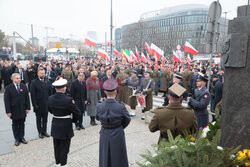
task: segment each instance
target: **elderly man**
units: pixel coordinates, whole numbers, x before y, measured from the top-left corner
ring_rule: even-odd
[[[12,83],[6,87],[6,89],[4,93],[4,100],[5,108],[7,115],[11,120],[12,118],[12,128],[15,140],[15,144],[17,147],[20,143],[27,144],[27,142],[24,138],[24,134],[26,114],[28,114],[30,110],[30,103],[28,90],[26,86],[27,85],[22,84],[21,82],[21,78],[20,74],[16,73],[13,73],[11,78],[13,82],[14,83]]]

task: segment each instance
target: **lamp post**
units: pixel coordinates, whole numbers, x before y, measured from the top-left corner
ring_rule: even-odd
[[[113,21],[112,6],[112,0],[111,1],[111,9],[110,24],[110,60],[112,65],[113,48],[112,40],[113,26]]]

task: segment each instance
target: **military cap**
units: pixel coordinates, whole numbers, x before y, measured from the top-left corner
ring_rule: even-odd
[[[103,85],[103,89],[107,91],[111,92],[116,90],[118,86],[118,84],[117,80],[113,79],[109,79],[105,81]]]
[[[176,83],[170,87],[169,90],[169,95],[175,98],[177,98],[181,97],[186,90],[186,89],[179,84],[177,83]]]
[[[179,73],[174,73],[173,75],[174,77],[179,79],[183,79],[182,75]]]
[[[199,72],[198,75],[199,73],[198,77],[197,82],[201,81],[208,82],[208,77],[202,73]]]
[[[60,88],[58,89],[65,87],[67,83],[67,80],[65,79],[60,79],[56,81],[51,84],[56,88]]]

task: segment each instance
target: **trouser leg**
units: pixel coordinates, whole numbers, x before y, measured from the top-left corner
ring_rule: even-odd
[[[42,118],[42,113],[36,113],[36,122],[38,133],[41,134],[42,132],[41,120]]]
[[[12,127],[13,135],[15,139],[15,140],[19,140],[19,126],[18,122],[19,124],[18,120],[14,119],[12,119]]]
[[[53,138],[54,152],[54,153],[56,164],[60,164],[61,163],[60,160],[60,140],[58,139]]]
[[[67,163],[67,159],[69,151],[71,139],[66,139],[68,140],[61,140],[60,143],[60,160],[61,166],[66,165]]]
[[[19,139],[23,139],[25,134],[25,119],[20,119],[19,122]]]
[[[81,115],[79,119],[78,124],[79,126],[82,125],[83,121],[83,113],[81,113]]]
[[[48,116],[48,112],[44,112],[43,114],[42,112],[42,133],[46,133],[47,131],[47,122]]]

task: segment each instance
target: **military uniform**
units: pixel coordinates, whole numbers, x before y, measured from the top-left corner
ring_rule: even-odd
[[[146,97],[145,98],[146,102],[146,106],[143,110],[143,112],[151,110],[153,107],[153,98],[152,91],[154,90],[155,84],[153,80],[154,79],[147,78],[149,79],[145,78],[142,78],[141,84],[140,85],[137,90],[137,91],[141,91],[145,93]]]
[[[155,85],[154,89],[155,93],[155,95],[158,95],[158,92],[160,88],[159,85],[160,72],[156,69],[156,70],[151,73],[151,77],[154,81]]]
[[[190,132],[191,133],[195,133],[197,129],[197,124],[194,112],[192,109],[183,107],[180,103],[170,103],[168,106],[155,109],[155,114],[152,119],[149,125],[149,128],[151,132],[155,132],[159,130],[160,131],[160,135],[158,145],[163,139],[168,140],[167,130],[170,130],[174,138],[180,135],[184,136],[184,131]],[[180,98],[184,92],[185,90],[183,87],[176,83],[170,89],[170,96],[176,98]],[[183,92],[177,93],[175,93],[180,91],[181,88]]]
[[[160,91],[164,92],[165,94],[168,90],[170,79],[170,74],[167,70],[163,70],[161,71],[160,80]]]
[[[191,93],[191,88],[192,78],[193,80],[192,72],[188,70],[188,71],[183,72],[182,74],[184,87],[187,89],[187,93]]]
[[[119,86],[118,84],[118,90],[117,99],[119,102],[123,102],[127,104],[128,104],[128,98],[127,89],[124,83],[122,82],[125,81],[129,76],[129,75],[125,73],[119,73],[116,78],[118,82]]]
[[[71,83],[73,82],[74,78],[73,72],[71,70],[65,69],[64,69],[61,74],[62,77],[67,80],[67,90],[68,94],[70,91]]]
[[[195,89],[194,96],[194,97],[195,98],[191,99],[191,105],[194,110],[195,110],[195,114],[197,119],[198,124],[198,128],[202,127],[202,128],[206,127],[209,121],[207,106],[209,105],[210,99],[210,94],[206,87],[202,87],[201,89]]]
[[[77,119],[81,116],[81,114],[79,110],[75,104],[72,97],[70,97],[63,93],[59,92],[57,92],[57,93],[49,97],[48,102],[48,108],[50,113],[53,114],[52,124],[51,129],[51,136],[53,137],[54,151],[55,158],[57,166],[59,163],[62,166],[67,164],[67,156],[69,152],[70,145],[71,139],[74,136],[72,123],[71,114],[73,114],[73,117]],[[66,85],[67,81],[64,79],[53,82],[53,86],[57,87],[58,86]]]
[[[124,104],[118,102],[113,98],[106,97],[108,99],[97,105],[97,119],[101,122],[102,126],[100,133],[99,157],[99,167],[128,167],[128,162],[125,139],[124,130],[130,122],[130,117],[126,108]],[[109,85],[104,83],[104,89],[107,91],[114,91],[118,87],[110,82],[109,81]]]
[[[136,90],[138,86],[139,81],[138,77],[130,77],[126,79],[127,88],[128,104],[131,108],[132,109],[136,109],[137,101],[136,96],[132,96],[133,92],[133,90]]]

